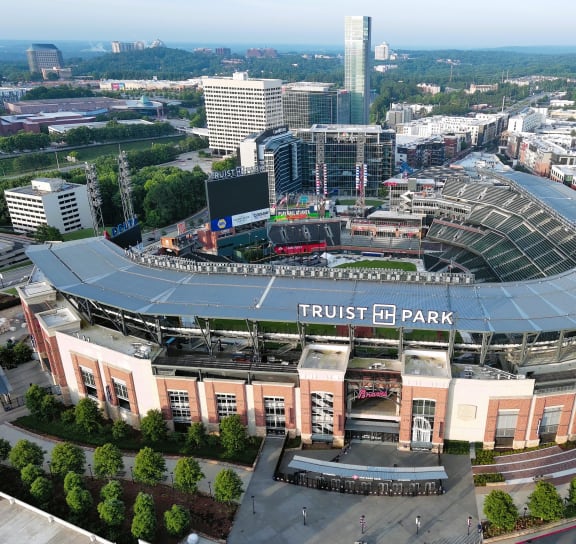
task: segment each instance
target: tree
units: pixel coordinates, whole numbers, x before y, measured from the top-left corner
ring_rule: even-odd
[[[156,485],[162,480],[166,467],[163,456],[159,453],[155,452],[149,447],[145,447],[139,451],[135,458],[133,472],[135,480],[141,483],[152,485]]]
[[[174,504],[170,509],[164,512],[164,521],[167,531],[170,535],[178,537],[183,535],[188,529],[190,525],[191,519],[189,511],[182,506]]]
[[[199,464],[193,457],[186,457],[185,458],[181,458],[177,461],[174,472],[174,487],[179,490],[190,493],[194,493],[197,491],[198,483],[204,476]]]
[[[64,480],[63,487],[66,494],[68,494],[72,489],[76,487],[80,488],[84,488],[84,482],[82,476],[75,472],[71,471],[66,474]]]
[[[30,463],[38,466],[41,466],[44,460],[44,452],[40,446],[33,442],[31,442],[25,439],[20,439],[11,450],[9,456],[9,460],[13,467],[20,470]]]
[[[25,404],[31,414],[35,417],[42,417],[42,403],[45,398],[48,394],[45,389],[36,384],[32,384],[28,389],[25,394]]]
[[[133,509],[134,509],[134,516],[132,522],[131,529],[132,535],[136,538],[142,539],[148,541],[152,540],[156,531],[156,519],[153,499],[151,495],[141,492],[140,492],[136,498]]]
[[[57,419],[63,407],[62,403],[53,395],[48,394],[42,399],[41,408],[41,413],[39,416],[42,420],[47,421],[53,421]]]
[[[13,349],[14,359],[15,364],[18,365],[25,363],[31,360],[33,351],[31,347],[27,343],[23,342],[19,342],[14,345]]]
[[[124,502],[118,499],[112,498],[103,501],[98,504],[97,508],[100,518],[109,526],[116,527],[121,525],[125,518],[125,506]]]
[[[571,505],[576,505],[576,478],[573,478],[570,482],[570,484],[568,492],[568,500]]]
[[[552,483],[544,481],[539,481],[531,495],[529,496],[528,505],[532,515],[539,518],[544,521],[554,521],[562,518],[564,513],[563,502],[556,488]]]
[[[123,489],[121,483],[117,480],[110,480],[106,485],[101,488],[100,495],[103,501],[114,499],[121,499],[123,494]]]
[[[88,511],[93,504],[93,500],[90,492],[86,489],[78,487],[74,487],[66,494],[66,501],[68,505],[72,512],[76,514],[80,514]]]
[[[29,488],[35,480],[39,477],[44,476],[44,472],[40,466],[32,464],[28,464],[20,470],[21,478],[22,482]]]
[[[30,488],[30,493],[35,500],[38,504],[43,505],[47,504],[50,500],[52,493],[53,489],[51,481],[46,478],[47,477],[40,476],[33,482]]]
[[[33,237],[37,243],[44,243],[50,241],[63,241],[63,237],[61,233],[58,228],[52,226],[46,225],[39,225],[34,233]]]
[[[121,440],[127,436],[130,430],[130,426],[122,419],[118,419],[113,423],[111,431],[112,433],[112,437],[117,441]]]
[[[220,502],[231,502],[240,498],[243,491],[242,481],[236,472],[231,469],[223,469],[216,476],[214,484],[214,495],[216,500]]]
[[[206,444],[206,430],[204,424],[201,422],[194,422],[188,429],[186,436],[186,443],[187,447],[193,450],[195,449],[199,449]]]
[[[94,452],[94,472],[98,478],[111,478],[124,468],[122,453],[120,451],[114,444],[108,443],[96,448]]]
[[[3,438],[0,438],[0,461],[5,461],[9,456],[11,449],[11,445],[9,441]]]
[[[141,421],[140,430],[145,440],[152,443],[166,440],[168,431],[166,424],[162,417],[160,410],[154,409],[150,409]]]
[[[75,408],[75,420],[77,425],[88,434],[94,433],[99,427],[101,419],[101,415],[100,410],[96,402],[89,397],[85,397],[79,401]]]
[[[513,529],[518,518],[518,512],[516,507],[513,502],[512,497],[506,492],[499,490],[493,490],[485,497],[483,510],[488,520],[497,527],[509,531]]]
[[[245,450],[247,442],[247,437],[246,430],[241,420],[239,415],[235,414],[223,418],[220,423],[220,440],[226,452],[226,454],[230,456]]]
[[[63,477],[69,472],[83,473],[86,459],[84,451],[77,445],[67,442],[57,444],[53,449],[51,460],[52,460],[51,467],[52,473]]]

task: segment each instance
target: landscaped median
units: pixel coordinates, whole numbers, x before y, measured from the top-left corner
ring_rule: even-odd
[[[32,438],[19,440],[13,444],[0,438],[0,461],[9,459],[10,466],[0,465],[0,490],[97,534],[119,543],[132,543],[138,538],[154,543],[175,543],[189,530],[218,539],[225,539],[231,528],[239,500],[244,492],[242,479],[231,465],[253,466],[263,440],[247,436],[246,430],[237,414],[221,420],[219,435],[207,434],[202,423],[193,423],[186,433],[169,433],[160,411],[151,410],[141,420],[141,430],[134,430],[121,420],[114,422],[104,420],[96,402],[89,398],[81,399],[75,407],[65,408],[55,397],[33,384],[26,394],[26,405],[32,414],[15,421],[14,425],[56,441],[49,459],[45,459],[45,452]],[[198,483],[206,478],[196,457],[204,457],[225,465],[208,479],[209,493],[198,491]],[[77,444],[96,448],[86,465],[86,450]],[[178,455],[177,460],[171,459],[170,472],[166,465],[165,454]],[[130,459],[128,467],[124,465],[125,459]]]

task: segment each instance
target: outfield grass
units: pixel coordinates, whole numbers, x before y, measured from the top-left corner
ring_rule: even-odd
[[[375,260],[366,260],[364,261],[352,262],[339,265],[334,268],[374,268],[389,269],[409,271],[416,271],[417,267],[414,263],[401,261]]]
[[[76,240],[93,237],[94,236],[94,232],[92,228],[88,228],[64,234],[63,236],[64,241],[69,241]]]

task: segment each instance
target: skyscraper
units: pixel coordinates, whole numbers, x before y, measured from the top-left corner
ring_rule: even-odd
[[[368,124],[370,79],[371,22],[371,17],[365,16],[345,16],[345,87],[351,94],[351,124]]]

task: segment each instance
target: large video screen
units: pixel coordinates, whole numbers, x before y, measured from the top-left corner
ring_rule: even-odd
[[[291,221],[272,223],[267,226],[268,237],[274,246],[287,246],[314,243],[323,242],[327,248],[341,246],[341,225],[340,220],[333,220]]]
[[[206,183],[207,199],[212,231],[223,230],[267,219],[270,217],[268,183],[267,173],[252,174],[209,181]]]

